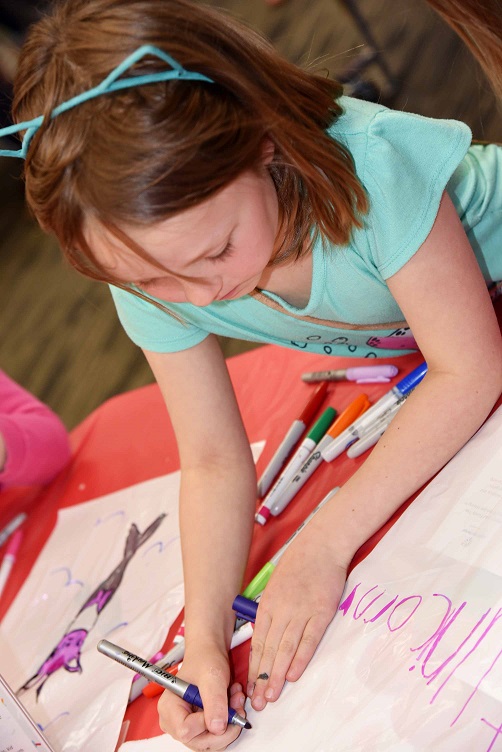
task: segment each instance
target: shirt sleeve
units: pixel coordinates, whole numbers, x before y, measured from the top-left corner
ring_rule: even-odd
[[[209,333],[188,322],[184,314],[182,305],[159,302],[166,306],[166,310],[162,310],[153,303],[143,299],[132,293],[117,287],[110,285],[110,289],[121,324],[132,341],[141,348],[154,352],[177,352],[194,346],[207,337]],[[174,317],[169,311],[175,314]]]
[[[451,177],[464,158],[471,142],[471,131],[465,124],[452,120],[439,120],[381,108],[368,127],[366,150],[360,170],[360,177],[367,192],[370,204],[369,212],[365,220],[365,240],[371,261],[385,280],[393,275],[409,260],[425,241],[434,224],[442,195]]]
[[[71,454],[68,434],[64,425],[57,415],[50,409],[0,371],[0,433],[4,440],[6,451],[6,459],[4,467],[0,474],[0,489],[15,486],[40,484],[49,482],[69,461]]]

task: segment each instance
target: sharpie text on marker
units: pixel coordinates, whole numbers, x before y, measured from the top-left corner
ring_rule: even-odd
[[[367,394],[361,393],[341,413],[318,444],[297,473],[290,481],[279,497],[271,507],[270,512],[271,516],[278,516],[290,503],[297,493],[323,462],[323,450],[350,425],[360,416],[370,409],[370,404]]]
[[[398,402],[408,395],[423,379],[427,371],[427,365],[424,361],[416,368],[400,381],[350,426],[327,446],[322,452],[322,456],[325,461],[330,462],[342,454],[353,442],[361,437],[363,433],[374,427],[375,423]]]
[[[264,525],[270,516],[270,511],[277,502],[289,482],[297,473],[311,453],[322,439],[331,425],[336,415],[336,410],[331,407],[328,407],[314,425],[295,453],[283,472],[265,498],[256,515],[255,519],[259,524]]]
[[[274,454],[259,480],[257,489],[258,495],[261,499],[265,495],[271,486],[274,479],[278,474],[295,446],[320,406],[326,395],[328,384],[323,382],[316,388],[306,404],[297,419],[294,420],[281,443]]]
[[[403,398],[391,408],[371,427],[358,439],[347,448],[347,456],[350,458],[356,458],[375,445],[387,429],[404,402],[406,398]]]

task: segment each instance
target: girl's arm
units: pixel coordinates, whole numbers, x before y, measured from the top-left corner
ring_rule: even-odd
[[[48,483],[69,460],[71,455],[68,434],[60,418],[48,407],[0,371],[0,489],[12,486]]]
[[[392,514],[408,498],[437,472],[466,442],[484,421],[500,393],[502,386],[502,342],[499,327],[475,257],[449,197],[445,193],[432,231],[420,249],[402,269],[388,280],[389,288],[400,306],[428,364],[428,372],[424,380],[413,392],[365,462],[337,494],[315,517],[282,558],[272,577],[261,601],[253,637],[248,692],[253,692],[252,704],[257,710],[280,695],[285,678],[293,682],[302,674],[335,612],[341,595],[346,571],[356,551]],[[256,679],[263,672],[271,677],[265,681]]]
[[[222,749],[238,736],[238,727],[229,726],[227,730],[229,671],[228,650],[235,619],[231,606],[236,593],[240,592],[251,539],[256,501],[256,476],[252,456],[224,359],[215,336],[210,336],[197,346],[182,352],[169,354],[145,353],[163,393],[177,439],[181,466],[180,522],[185,588],[185,627],[186,649],[181,677],[199,686],[205,713],[193,713],[187,704],[167,692],[161,698],[159,709],[161,728],[194,749]],[[232,697],[240,711],[239,702],[245,700],[241,691]]]

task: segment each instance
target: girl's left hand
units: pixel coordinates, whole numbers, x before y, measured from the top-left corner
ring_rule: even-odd
[[[286,680],[292,682],[299,679],[312,657],[327,627],[335,615],[345,584],[348,563],[338,561],[331,541],[326,539],[325,532],[313,521],[290,546],[281,559],[268,584],[260,601],[252,641],[247,693],[255,710],[262,710],[267,703],[277,700]]]

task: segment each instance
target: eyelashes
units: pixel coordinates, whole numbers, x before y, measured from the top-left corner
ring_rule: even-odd
[[[134,290],[135,287],[146,292],[149,290],[151,291],[160,283],[165,282],[166,277],[162,276],[160,277],[151,278],[135,282],[128,282],[127,284]],[[223,262],[232,256],[235,250],[231,242],[229,241],[222,251],[215,256],[206,256],[204,260],[208,262],[216,264],[219,262]],[[172,276],[176,277],[176,275],[167,275]],[[200,263],[201,259],[196,263]]]
[[[209,257],[208,256],[208,260],[215,263],[225,260],[230,257],[234,253],[234,249],[230,241],[221,252],[217,256]]]

